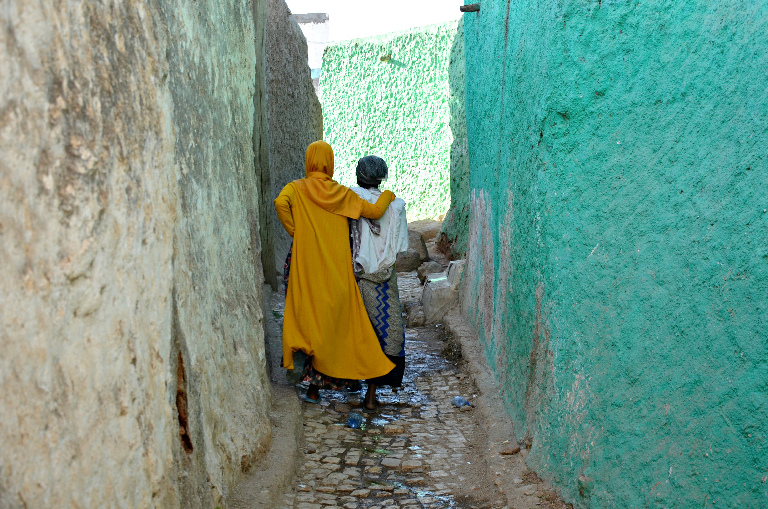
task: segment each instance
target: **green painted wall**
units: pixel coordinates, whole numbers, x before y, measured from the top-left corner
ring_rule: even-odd
[[[456,22],[374,37],[342,42],[326,47],[319,84],[326,140],[334,148],[336,165],[336,180],[345,185],[356,185],[354,172],[358,159],[365,155],[378,155],[388,162],[391,176],[384,186],[406,201],[409,220],[432,218],[447,212],[450,204],[449,158],[452,136],[449,124],[449,55],[456,32]],[[388,54],[389,61],[381,61]]]
[[[465,14],[466,102],[470,168],[470,232],[461,308],[476,327],[503,388],[504,397],[521,437],[532,441],[528,464],[561,489],[565,498],[579,507],[768,507],[768,163],[768,1],[674,2],[486,0],[479,13]]]

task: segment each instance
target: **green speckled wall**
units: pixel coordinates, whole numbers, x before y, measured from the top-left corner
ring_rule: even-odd
[[[450,152],[453,139],[449,123],[449,56],[456,33],[456,22],[374,37],[342,42],[328,47],[324,55],[319,86],[324,121],[325,139],[334,148],[336,165],[335,179],[346,185],[355,185],[354,170],[359,158],[365,155],[378,155],[386,160],[390,168],[390,178],[383,187],[391,190],[406,201],[409,220],[433,218],[446,213],[450,204]]]
[[[480,12],[464,14],[467,128],[469,141],[470,224],[462,309],[478,331],[520,436],[532,442],[527,464],[554,483],[576,507],[604,508],[673,507],[768,507],[768,163],[768,1],[674,2],[484,0]]]

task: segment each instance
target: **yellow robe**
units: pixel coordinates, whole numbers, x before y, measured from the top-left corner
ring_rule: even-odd
[[[348,217],[381,217],[394,196],[390,193],[372,205],[358,197],[353,191],[332,181],[333,157],[331,152],[329,165],[313,164],[310,151],[317,142],[307,150],[306,178],[292,182],[285,186],[275,201],[277,214],[286,231],[293,236],[293,249],[283,325],[283,363],[285,368],[293,370],[293,353],[300,350],[313,357],[313,365],[316,370],[331,377],[361,380],[386,375],[395,366],[383,353],[367,314],[354,276],[349,242]],[[313,157],[327,157],[331,147],[324,144]]]

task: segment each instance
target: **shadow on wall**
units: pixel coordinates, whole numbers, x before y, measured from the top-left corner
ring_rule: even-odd
[[[458,24],[456,33],[451,47],[448,72],[450,118],[449,123],[452,139],[450,150],[450,186],[451,206],[444,221],[438,244],[443,252],[449,252],[454,259],[463,259],[466,254],[469,224],[470,207],[469,184],[469,165],[465,100],[465,66],[464,21],[462,17]]]
[[[270,220],[274,254],[269,267],[265,265],[265,272],[270,271],[272,276],[282,273],[283,265],[292,239],[283,228],[275,212],[273,201],[285,185],[294,180],[304,177],[304,159],[306,148],[313,142],[323,138],[323,118],[321,106],[313,86],[313,81],[307,59],[307,41],[301,29],[289,10],[284,0],[269,0],[269,8],[266,41],[267,66],[266,73],[268,99],[268,136],[269,184],[266,210]]]

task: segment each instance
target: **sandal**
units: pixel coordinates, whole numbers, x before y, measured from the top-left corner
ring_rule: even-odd
[[[315,404],[319,404],[321,400],[321,398],[319,395],[317,399],[313,399],[306,395],[304,395],[303,398],[304,401],[308,403]]]

